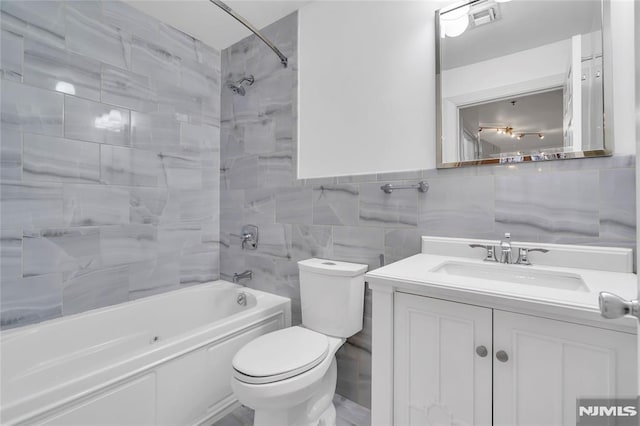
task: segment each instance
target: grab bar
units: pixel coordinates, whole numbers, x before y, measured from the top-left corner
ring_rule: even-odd
[[[424,181],[420,181],[418,184],[412,185],[400,185],[396,186],[388,183],[380,187],[381,190],[388,194],[392,194],[393,190],[402,189],[416,189],[422,193],[426,193],[429,188],[429,184]]]

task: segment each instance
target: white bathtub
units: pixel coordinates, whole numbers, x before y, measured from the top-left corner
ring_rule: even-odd
[[[290,325],[290,299],[245,288],[223,281],[216,281],[131,302],[3,332],[0,341],[1,369],[0,424],[116,425],[151,424],[183,425],[209,423],[218,419],[237,404],[230,387],[231,359],[240,347],[257,336]],[[240,293],[246,294],[246,306],[239,304],[237,300]]]

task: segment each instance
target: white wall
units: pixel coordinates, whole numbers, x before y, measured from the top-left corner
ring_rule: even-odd
[[[434,13],[438,6],[436,2],[390,1],[312,2],[299,10],[299,69],[298,178],[307,178],[435,168],[435,78]]]
[[[635,56],[639,47],[634,47],[634,0],[611,0],[610,16],[611,24],[609,28],[610,36],[610,44],[605,40],[604,50],[605,65],[608,60],[610,67],[605,67],[605,84],[610,82],[609,87],[605,87],[605,95],[610,96],[609,109],[605,99],[605,137],[614,140],[614,150],[616,154],[635,154],[635,123],[634,110],[635,106],[634,81]],[[610,58],[606,56],[608,51],[612,52]],[[607,72],[611,73],[611,78],[606,77]],[[640,8],[640,3],[635,6]]]
[[[549,87],[548,83],[562,85],[566,74],[571,64],[571,39],[561,41],[472,64],[448,70],[442,72],[442,97],[460,103],[494,99],[498,96],[507,96]],[[505,93],[501,91],[496,95],[498,89],[504,89]]]
[[[299,9],[299,65],[298,178],[308,178],[436,168],[435,119],[435,68],[434,11],[447,3],[440,1],[345,1],[341,2],[313,2]],[[635,154],[634,127],[634,88],[633,0],[611,0],[611,42],[605,45],[605,56],[609,53],[611,61],[608,91],[614,99],[607,113],[610,139],[614,139],[615,154]]]

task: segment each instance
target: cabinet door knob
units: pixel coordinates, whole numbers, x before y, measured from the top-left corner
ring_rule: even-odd
[[[486,347],[482,345],[483,346],[480,346],[476,347],[476,352],[479,356],[484,358],[485,357],[488,355],[488,351]]]
[[[507,362],[509,358],[507,353],[505,351],[501,350],[496,353],[496,358],[501,362]]]

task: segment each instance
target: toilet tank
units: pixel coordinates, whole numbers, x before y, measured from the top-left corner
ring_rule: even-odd
[[[363,325],[364,289],[364,275],[368,267],[368,265],[313,258],[298,262],[300,275],[300,290],[302,317],[303,326],[318,332],[332,336],[346,338],[355,334],[361,330]]]

